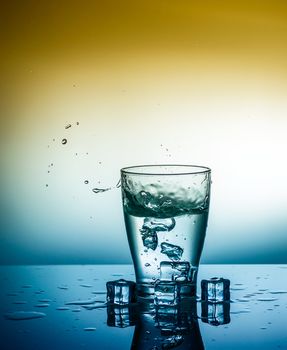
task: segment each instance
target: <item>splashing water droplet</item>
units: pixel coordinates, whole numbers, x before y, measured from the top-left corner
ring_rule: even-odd
[[[72,125],[71,124],[67,124],[65,127],[65,129],[67,129],[71,128]]]
[[[67,142],[67,139],[63,138],[65,139],[62,139],[62,143],[64,146]]]
[[[95,193],[101,193],[111,190],[111,187],[107,188],[95,188],[91,190]]]
[[[87,184],[90,182],[87,180],[85,180],[84,183]]]

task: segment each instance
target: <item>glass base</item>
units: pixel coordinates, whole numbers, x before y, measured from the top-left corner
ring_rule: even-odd
[[[146,302],[150,301],[154,299],[154,284],[142,283],[137,283],[136,289],[137,291],[137,300],[140,302]],[[181,299],[186,298],[196,298],[196,282],[187,282],[183,283],[178,283],[178,292],[179,296]]]

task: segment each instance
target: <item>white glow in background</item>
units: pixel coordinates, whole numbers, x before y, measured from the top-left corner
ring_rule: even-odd
[[[1,239],[4,247],[1,261],[8,263],[128,263],[130,259],[123,221],[119,189],[101,194],[93,194],[91,188],[115,186],[119,178],[119,169],[126,165],[160,163],[197,164],[211,167],[213,180],[209,224],[202,262],[216,263],[241,262],[286,262],[286,231],[287,179],[286,152],[287,148],[286,89],[278,76],[251,69],[240,75],[230,66],[221,66],[214,72],[211,68],[205,73],[201,63],[176,60],[178,69],[174,69],[172,59],[161,66],[160,60],[153,64],[146,64],[143,75],[140,64],[109,70],[108,66],[95,69],[93,65],[74,67],[56,67],[45,72],[36,66],[20,88],[21,101],[15,106],[12,117],[16,122],[9,124],[2,139],[3,165],[2,197],[3,233]],[[67,145],[61,145],[62,138],[67,138]],[[65,130],[64,126],[70,123],[72,128]]]

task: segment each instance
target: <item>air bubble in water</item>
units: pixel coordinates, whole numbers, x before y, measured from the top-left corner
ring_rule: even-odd
[[[67,144],[67,139],[63,138],[65,139],[62,139],[62,143],[63,145]]]
[[[100,193],[105,192],[112,189],[111,188],[111,187],[107,188],[95,188],[91,190],[95,193]]]

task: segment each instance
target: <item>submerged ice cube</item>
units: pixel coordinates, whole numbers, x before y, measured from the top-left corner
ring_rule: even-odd
[[[171,281],[184,282],[189,280],[189,276],[190,266],[189,262],[183,261],[179,262],[175,262],[163,261],[160,264],[160,280]]]
[[[222,302],[229,301],[230,299],[230,280],[227,279],[214,277],[208,280],[202,280],[201,283],[201,297],[202,301],[217,302]]]
[[[142,225],[142,230],[147,230],[156,232],[163,231],[171,231],[175,226],[175,219],[173,218],[165,218],[167,219],[161,218],[163,219],[147,217],[144,220],[143,227]]]
[[[158,238],[156,233],[152,231],[147,231],[143,233],[142,234],[143,245],[147,248],[154,250],[157,248],[158,244]]]
[[[172,260],[180,260],[183,253],[183,249],[180,247],[169,243],[163,242],[165,243],[161,243],[161,253],[165,254]]]
[[[135,289],[136,285],[135,282],[129,281],[127,281],[123,279],[119,279],[119,280],[112,281],[108,281],[106,284],[107,292],[107,302],[110,304],[125,305],[135,301],[136,299]]]
[[[201,315],[202,321],[211,325],[216,326],[222,325],[230,323],[230,303],[223,302],[223,303],[202,302],[201,305],[202,310]]]
[[[154,292],[154,296],[155,294],[154,301],[155,305],[177,305],[178,303],[178,297],[177,286],[176,282],[170,281],[163,281],[159,280],[155,282]]]

